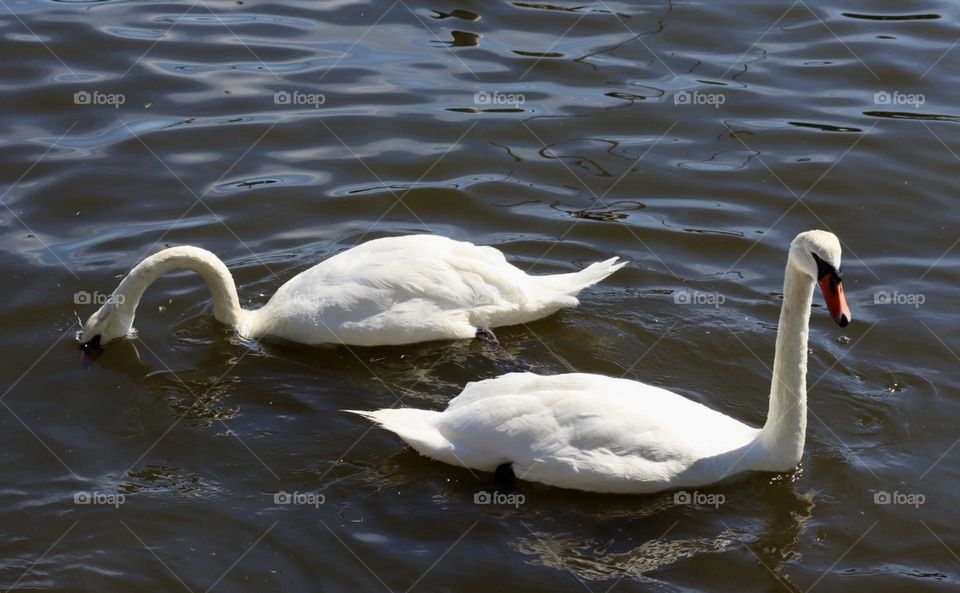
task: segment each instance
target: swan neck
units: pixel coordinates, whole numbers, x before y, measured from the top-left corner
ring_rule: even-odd
[[[212,295],[215,319],[236,329],[241,323],[243,314],[233,278],[225,264],[211,252],[195,247],[183,246],[166,249],[147,258],[131,270],[114,292],[114,301],[119,311],[128,315],[132,320],[139,302],[147,288],[159,278],[167,273],[184,269],[196,272],[203,278]]]
[[[768,454],[769,469],[775,471],[787,471],[794,468],[799,462],[803,452],[807,422],[806,403],[806,380],[809,322],[815,281],[788,261],[784,283],[783,300],[778,328],[768,415],[760,437]]]

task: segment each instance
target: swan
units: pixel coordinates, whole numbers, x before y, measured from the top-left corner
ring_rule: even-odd
[[[495,340],[489,328],[524,323],[543,318],[562,308],[578,305],[577,293],[619,270],[626,262],[617,263],[617,257],[593,264],[579,272],[535,277],[507,262],[503,253],[496,249],[433,235],[410,235],[375,239],[335,255],[290,279],[260,310],[244,310],[240,305],[235,283],[226,265],[210,251],[191,246],[172,247],[149,256],[131,270],[103,305],[84,323],[80,338],[83,350],[93,349],[130,334],[138,304],[145,290],[159,277],[171,271],[185,269],[199,273],[212,293],[214,317],[250,340],[270,336],[307,344],[342,344],[360,346],[398,345],[434,340],[471,338],[477,335]]]
[[[443,412],[416,409],[346,410],[361,415],[396,434],[422,455],[447,463],[559,487],[603,493],[645,493],[713,484],[746,471],[790,472],[800,461],[804,446],[806,422],[806,378],[808,333],[814,284],[819,284],[832,318],[843,328],[852,318],[843,293],[840,271],[841,249],[836,235],[823,231],[809,231],[798,235],[790,245],[778,331],[768,414],[764,427],[757,429],[668,390],[626,379],[579,373],[544,376],[532,373],[512,373],[466,385]]]

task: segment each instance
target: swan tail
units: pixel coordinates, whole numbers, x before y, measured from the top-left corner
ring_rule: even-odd
[[[394,433],[409,445],[423,455],[435,458],[443,457],[443,452],[450,450],[451,444],[436,428],[435,421],[441,412],[408,408],[390,408],[373,411],[343,410],[347,412],[357,414]]]
[[[618,262],[617,256],[603,261],[594,263],[579,272],[544,276],[539,278],[544,285],[555,291],[574,296],[582,290],[603,280],[626,265],[628,262]]]

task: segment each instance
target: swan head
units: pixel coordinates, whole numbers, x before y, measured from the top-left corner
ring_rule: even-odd
[[[820,230],[813,230],[798,234],[791,244],[790,253],[790,260],[798,271],[813,279],[819,286],[831,316],[838,325],[845,327],[853,318],[846,301],[842,284],[841,263],[841,247],[839,239],[832,233]]]
[[[131,331],[134,318],[133,314],[118,307],[111,297],[103,306],[90,316],[84,324],[80,339],[82,350],[96,349],[109,342],[127,336]]]

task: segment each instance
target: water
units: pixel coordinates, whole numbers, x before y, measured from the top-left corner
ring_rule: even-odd
[[[957,171],[957,6],[939,0],[912,7],[881,0],[844,9],[826,2],[626,3],[223,2],[25,2],[6,2],[0,32],[5,67],[0,75],[3,293],[2,459],[0,587],[59,591],[583,591],[942,591],[960,581],[956,504],[959,334],[954,317],[960,263],[953,172]],[[855,322],[840,330],[818,305],[811,324],[809,429],[803,464],[792,474],[751,476],[697,493],[701,506],[675,504],[674,494],[635,497],[580,494],[524,483],[506,489],[485,476],[421,459],[391,435],[339,410],[406,405],[440,409],[466,382],[525,367],[542,372],[588,371],[637,378],[673,389],[755,425],[764,420],[787,242],[799,231],[820,227],[835,231],[843,240],[845,284]],[[234,272],[245,306],[261,305],[284,280],[331,255],[373,237],[428,231],[499,247],[517,264],[538,273],[569,271],[616,254],[633,263],[583,296],[582,307],[524,327],[498,330],[503,352],[476,342],[352,350],[240,341],[212,320],[209,296],[195,275],[175,274],[148,290],[137,317],[138,339],[114,345],[92,366],[81,366],[73,332],[94,306],[74,303],[78,292],[100,299],[142,257],[166,245],[196,244],[218,253]],[[479,491],[495,491],[517,504],[473,504]],[[273,497],[298,492],[294,505]]]

